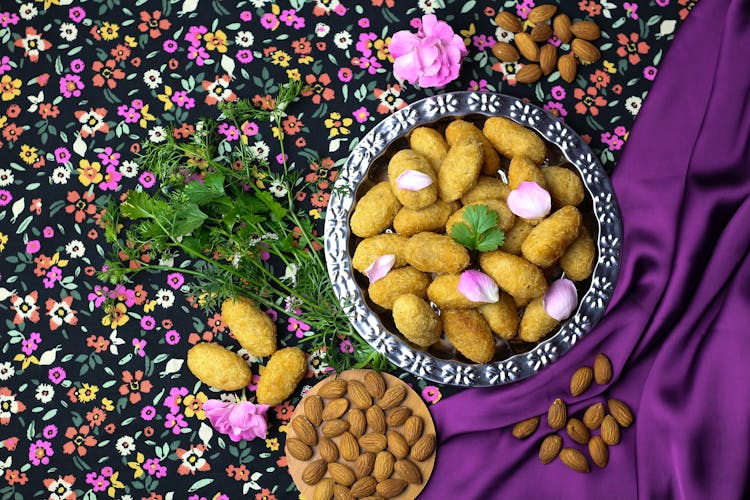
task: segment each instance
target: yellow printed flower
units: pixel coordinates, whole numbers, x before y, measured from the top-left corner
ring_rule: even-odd
[[[109,326],[113,329],[123,325],[128,322],[129,318],[125,304],[120,302],[112,306],[105,307],[106,314],[102,319],[102,325]]]
[[[110,485],[107,490],[107,494],[113,499],[117,493],[116,489],[124,489],[125,485],[119,480],[119,471],[118,471],[108,478],[110,482]]]
[[[144,311],[145,313],[149,313],[154,311],[157,304],[157,300],[149,300],[151,301],[147,301],[144,305]]]
[[[115,408],[112,400],[108,398],[103,398],[101,401],[102,406],[105,410],[110,411],[114,411]]]
[[[95,385],[91,385],[87,383],[83,383],[82,387],[76,391],[77,398],[82,402],[88,402],[93,401],[96,397],[99,387]]]
[[[21,146],[21,151],[19,154],[19,156],[23,162],[30,165],[34,163],[38,159],[37,148],[25,144]]]
[[[39,361],[37,357],[33,355],[27,357],[24,353],[20,353],[15,355],[13,359],[15,361],[21,361],[22,365],[21,369],[26,370],[31,363],[39,365]]]
[[[378,59],[382,61],[387,60],[391,63],[393,63],[395,59],[390,53],[389,49],[389,45],[391,41],[391,37],[387,37],[385,40],[381,39],[376,39],[373,45],[376,50],[376,55]]]
[[[270,438],[265,440],[266,445],[269,450],[274,451],[278,451],[279,447],[279,445],[278,438]]]
[[[291,56],[286,52],[281,50],[277,50],[272,54],[271,58],[271,62],[276,65],[280,66],[284,68],[288,67],[291,60]]]
[[[143,128],[148,128],[148,121],[155,121],[155,117],[149,113],[149,104],[145,104],[142,109],[141,107],[140,114],[141,112],[141,117],[139,121],[139,125]]]
[[[119,34],[119,25],[115,23],[112,23],[105,21],[100,29],[101,35],[103,39],[109,41],[118,38]]]
[[[311,216],[314,220],[318,220],[322,219],[322,214],[321,214],[319,209],[316,208],[309,211],[309,216]]]
[[[329,138],[335,137],[339,135],[347,135],[351,132],[348,127],[352,125],[353,119],[349,117],[342,118],[341,114],[338,112],[330,112],[329,118],[325,119],[324,124],[329,130]]]
[[[136,479],[143,475],[144,471],[142,465],[145,461],[145,457],[143,453],[137,451],[136,461],[130,462],[127,463],[130,468],[134,470],[133,478]]]
[[[60,259],[60,254],[59,252],[55,252],[51,258],[49,267],[51,267],[55,265],[62,268],[63,267],[67,266],[69,262],[69,260],[65,259]]]
[[[134,37],[130,35],[126,35],[124,39],[125,41],[125,45],[126,45],[131,48],[134,48],[138,46],[138,44],[135,38],[136,37]]]
[[[171,87],[165,84],[164,94],[157,94],[157,98],[164,103],[164,111],[168,111],[173,107],[173,103],[171,99],[173,92]]]
[[[309,55],[306,55],[299,58],[298,57],[298,61],[300,64],[304,64],[308,65],[314,61],[314,59],[313,57]]]
[[[617,70],[614,63],[613,63],[606,60],[603,63],[604,69],[609,73],[613,74],[617,72]]]
[[[0,253],[4,250],[6,245],[8,241],[8,235],[7,235],[2,232],[0,232]]]
[[[2,101],[9,101],[13,99],[21,94],[21,89],[22,82],[19,78],[13,79],[7,74],[2,76],[0,80],[0,92]]]
[[[202,408],[202,404],[209,398],[201,391],[195,395],[189,394],[183,399],[183,403],[185,406],[185,417],[191,417],[195,416],[198,420],[202,420],[206,419],[204,410]]]
[[[55,5],[59,6],[60,4],[60,0],[36,0],[37,4],[42,2],[44,3],[43,7],[46,11],[47,10],[49,9],[51,5]]]
[[[206,43],[206,48],[209,50],[215,50],[221,53],[227,53],[227,36],[222,30],[218,30],[214,33],[209,32],[205,35],[204,39]]]
[[[299,69],[295,68],[291,69],[286,69],[287,77],[288,79],[293,80],[298,80],[302,79],[300,74]]]
[[[101,165],[99,161],[90,162],[85,159],[81,159],[79,163],[79,180],[85,188],[89,186],[89,185],[101,182],[103,180],[103,176],[101,173]]]

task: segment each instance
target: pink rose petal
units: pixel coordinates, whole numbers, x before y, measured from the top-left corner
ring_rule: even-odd
[[[419,171],[409,169],[400,174],[396,179],[396,183],[399,189],[411,191],[417,191],[433,184],[433,179],[428,175]]]
[[[371,284],[384,277],[392,268],[395,262],[395,254],[386,254],[375,259],[371,265],[363,272],[368,278]]]
[[[507,197],[507,204],[512,213],[520,217],[527,219],[535,219],[547,216],[551,209],[551,198],[549,192],[544,189],[535,182],[531,181],[524,181],[519,184],[518,188],[510,192]]]
[[[479,271],[473,270],[467,270],[462,273],[459,280],[458,291],[468,299],[473,302],[494,303],[499,300],[499,290],[498,286],[491,277]]]
[[[577,291],[573,281],[562,278],[551,283],[548,290],[543,298],[543,305],[546,312],[549,316],[559,321],[565,320],[575,311],[578,301]]]

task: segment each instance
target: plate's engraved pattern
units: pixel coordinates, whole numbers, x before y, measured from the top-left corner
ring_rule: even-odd
[[[482,92],[456,92],[426,98],[410,105],[381,121],[355,147],[341,170],[331,197],[326,217],[324,245],[329,274],[335,291],[354,326],[363,338],[396,365],[418,376],[441,383],[466,386],[485,386],[507,384],[531,376],[558,359],[586,335],[601,317],[613,292],[619,269],[622,235],[619,208],[609,179],[589,148],[572,129],[556,118],[533,105],[505,95]],[[592,198],[599,231],[597,241],[599,258],[588,290],[583,294],[577,313],[562,325],[554,335],[526,353],[514,355],[504,360],[478,365],[438,358],[425,351],[414,348],[384,328],[378,317],[367,306],[362,292],[354,279],[348,252],[349,230],[347,220],[355,202],[354,191],[367,176],[368,165],[387,149],[391,142],[419,124],[433,122],[447,115],[460,116],[472,113],[510,118],[534,129],[547,140],[556,145],[579,172]]]

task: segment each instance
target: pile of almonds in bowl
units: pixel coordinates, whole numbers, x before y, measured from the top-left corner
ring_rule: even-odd
[[[510,11],[504,10],[498,13],[495,20],[499,27],[514,34],[513,43],[500,41],[496,43],[492,49],[493,54],[502,62],[513,63],[520,61],[522,57],[527,61],[516,74],[516,80],[520,83],[533,83],[550,74],[557,68],[562,79],[569,83],[575,79],[579,63],[588,64],[597,61],[601,56],[599,49],[592,42],[600,38],[601,31],[597,24],[589,20],[583,20],[572,23],[570,17],[564,13],[557,13],[557,5],[545,4],[532,8],[525,23]],[[572,51],[558,56],[558,47],[551,42],[554,35],[561,42],[561,46],[568,45]]]

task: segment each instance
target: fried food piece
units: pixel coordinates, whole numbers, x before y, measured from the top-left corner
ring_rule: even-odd
[[[482,316],[476,309],[447,309],[440,312],[443,324],[443,329],[448,339],[463,356],[477,363],[487,363],[493,358],[495,350],[495,342],[491,330]]]
[[[438,341],[442,332],[442,326],[440,318],[425,300],[413,294],[405,294],[397,297],[393,304],[393,318],[398,331],[404,335],[409,341],[422,347],[427,347]]]
[[[189,349],[187,356],[187,365],[190,371],[203,383],[220,390],[227,391],[232,391],[245,388],[250,382],[252,378],[252,373],[244,358],[216,343],[200,343]]]
[[[552,265],[563,255],[570,244],[577,238],[581,223],[581,215],[577,208],[569,205],[558,210],[538,224],[529,234],[522,245],[522,253],[525,258],[540,267],[546,268]]]
[[[567,205],[577,206],[584,200],[584,187],[580,177],[577,173],[567,168],[556,166],[550,166],[540,169],[543,175],[554,206],[559,207]]]
[[[492,331],[500,337],[507,340],[516,336],[518,328],[519,318],[517,309],[512,297],[506,293],[500,291],[500,297],[498,302],[481,305],[478,310],[485,320]]]
[[[528,181],[536,182],[542,188],[547,189],[547,183],[541,169],[525,156],[517,156],[511,160],[508,172],[509,190],[517,189],[521,182]]]
[[[542,271],[536,266],[524,258],[498,250],[493,252],[481,253],[480,258],[480,266],[485,273],[492,277],[499,287],[515,298],[525,299],[541,296],[547,289],[548,284]]]
[[[484,205],[498,214],[498,221],[497,228],[503,231],[510,229],[514,224],[516,217],[510,210],[505,202],[501,200],[496,200],[488,199],[475,202],[465,206],[450,216],[446,224],[446,232],[450,235],[454,224],[461,222],[465,222],[463,218],[467,208],[471,206]]]
[[[429,232],[422,232],[410,237],[404,248],[404,255],[408,263],[419,271],[439,273],[458,273],[469,265],[469,255],[467,249],[448,236]]]
[[[483,153],[481,142],[471,137],[462,139],[451,146],[444,160],[438,173],[438,196],[445,201],[454,201],[459,199],[476,184],[483,162]]]
[[[406,266],[398,269],[393,269],[389,272],[381,279],[369,285],[368,290],[368,294],[372,302],[385,309],[392,309],[394,301],[400,296],[409,293],[413,294],[419,297],[425,298],[430,281],[429,277],[424,273],[410,266]]]
[[[581,230],[575,241],[568,247],[566,251],[559,259],[559,264],[562,269],[568,278],[574,281],[580,281],[588,278],[592,273],[595,263],[595,255],[596,251],[594,241],[582,225]]]
[[[436,304],[441,309],[458,309],[475,308],[481,304],[474,302],[465,297],[458,289],[458,285],[460,278],[460,274],[442,274],[435,277],[427,290],[427,294],[430,300]]]
[[[536,225],[522,218],[517,217],[514,224],[505,234],[504,244],[503,244],[502,248],[505,252],[516,255],[521,255],[521,247],[527,236]]]
[[[403,249],[408,238],[399,234],[385,233],[368,238],[363,239],[356,247],[352,260],[352,266],[357,270],[362,273],[379,257],[390,254],[395,255],[395,259],[394,268],[405,266],[407,264],[403,254]]]
[[[409,143],[411,149],[421,154],[428,159],[435,172],[439,171],[442,163],[449,150],[449,147],[442,135],[436,130],[429,127],[418,127],[413,130],[409,136]]]
[[[375,185],[366,193],[362,197],[357,203],[352,214],[350,221],[351,230],[356,235],[363,238],[374,236],[381,233],[386,229],[392,225],[393,220],[401,207],[401,204],[391,189],[387,180]]]
[[[538,342],[558,325],[559,321],[549,316],[544,309],[543,301],[543,297],[537,297],[530,302],[526,307],[521,318],[519,329],[519,337],[526,342]]]
[[[445,131],[446,140],[448,145],[452,146],[461,140],[466,137],[472,137],[478,140],[482,144],[483,156],[482,173],[489,175],[496,175],[500,167],[500,158],[496,150],[484,135],[481,130],[471,123],[460,119],[455,119],[447,127]]]
[[[438,199],[435,203],[425,208],[418,210],[411,209],[406,207],[401,208],[397,214],[393,222],[394,229],[400,234],[408,237],[421,232],[442,230],[449,217],[453,212],[453,203],[449,203]]]
[[[222,318],[240,345],[254,356],[263,357],[273,354],[277,350],[276,326],[272,319],[250,298],[240,297],[226,299],[222,304],[221,310]]]
[[[512,159],[518,156],[525,156],[538,165],[542,163],[546,155],[546,148],[543,141],[534,131],[523,126],[509,119],[501,117],[492,117],[487,119],[483,128],[483,133],[498,152],[504,156]]]
[[[403,206],[414,209],[419,209],[424,208],[434,203],[437,198],[438,189],[437,182],[437,176],[428,159],[415,151],[408,149],[397,151],[390,160],[388,166],[388,177],[391,190]],[[421,189],[414,191],[399,188],[397,182],[397,178],[407,170],[413,170],[429,176],[433,183]]]
[[[287,347],[274,352],[261,374],[256,393],[258,403],[273,406],[280,404],[292,394],[304,376],[307,370],[307,365],[304,352],[296,347]]]
[[[488,199],[497,199],[505,201],[510,190],[508,185],[498,178],[486,176],[480,176],[475,186],[468,191],[461,199],[461,204],[466,205]]]

